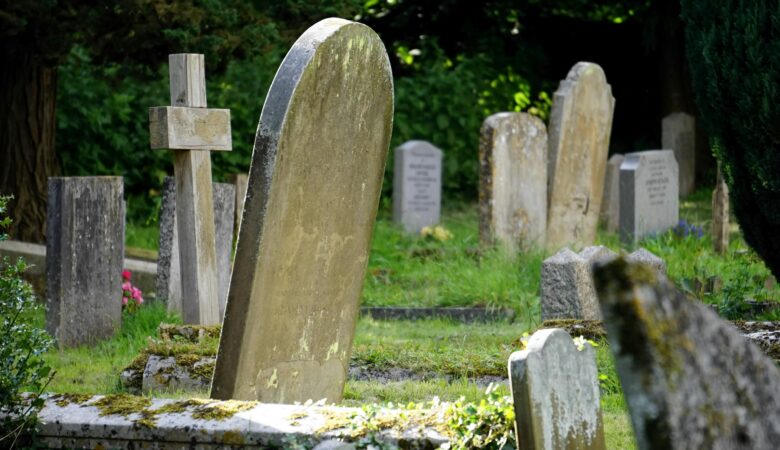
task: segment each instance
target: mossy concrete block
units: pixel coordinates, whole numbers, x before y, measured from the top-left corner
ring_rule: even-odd
[[[556,328],[537,331],[531,337],[525,350],[513,353],[509,360],[509,374],[516,418],[515,428],[518,439],[518,448],[540,450],[566,449],[601,450],[606,448],[600,404],[599,382],[594,349],[586,342],[579,348],[565,330]]]
[[[721,319],[705,305],[689,299],[662,275],[647,267],[620,259],[595,269],[594,274],[610,345],[629,409],[639,449],[775,449],[780,439],[780,370],[771,359],[764,355],[759,347],[745,339],[733,325]]]
[[[143,373],[142,382],[142,393],[148,393],[152,392],[203,391],[208,390],[212,375],[215,359],[214,357],[199,357],[195,355],[182,355],[189,357],[183,360],[181,356],[162,357],[157,355],[150,355]]]

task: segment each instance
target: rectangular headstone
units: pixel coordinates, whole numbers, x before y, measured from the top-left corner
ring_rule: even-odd
[[[669,150],[652,150],[627,154],[621,166],[620,173],[620,237],[623,242],[635,242],[645,236],[666,231],[677,224],[679,212],[678,179],[678,168],[673,152]]]
[[[595,239],[601,205],[614,106],[611,88],[601,67],[594,63],[580,62],[573,67],[554,95],[549,127],[548,178],[548,212],[546,244],[549,250],[556,251],[565,246],[580,248],[592,244]]]
[[[688,298],[664,277],[642,265],[630,264],[623,260],[617,260],[593,271],[610,344],[629,410],[639,449],[776,449],[780,438],[780,369],[756,345],[748,341],[733,325],[722,320],[706,305]]]
[[[602,450],[606,448],[600,404],[599,380],[594,348],[585,341],[580,349],[564,329],[553,328],[538,331],[529,339],[526,349],[512,354],[509,360],[509,375],[515,413],[515,431],[520,449],[539,450],[574,449],[587,450]]]
[[[480,187],[479,191],[480,213],[480,240],[483,245],[491,245],[497,242],[511,252],[537,247],[543,248],[545,240],[547,212],[547,136],[545,124],[537,118],[525,113],[499,113],[488,117],[482,125],[480,145]]]
[[[192,300],[191,297],[182,296],[181,266],[179,260],[179,244],[176,214],[176,192],[174,177],[165,177],[163,187],[163,196],[159,222],[160,226],[158,263],[157,268],[157,298],[167,300],[168,310],[182,314],[187,302]],[[233,241],[235,196],[235,186],[227,183],[212,183],[216,244],[219,305],[219,317],[223,317],[230,278]]]
[[[673,150],[679,169],[679,195],[683,197],[690,195],[695,190],[696,157],[696,141],[695,136],[696,125],[694,117],[684,112],[675,112],[663,118],[662,123],[662,148]]]
[[[393,206],[393,221],[402,225],[405,231],[418,234],[423,227],[437,225],[440,220],[442,173],[442,151],[428,142],[415,140],[406,142],[394,150]]]
[[[393,104],[392,74],[388,57],[380,38],[364,24],[331,18],[316,23],[298,39],[283,61],[267,95],[259,123],[244,210],[211,393],[214,398],[252,399],[275,404],[326,398],[328,402],[340,401],[345,383],[374,222],[376,216],[392,126]]]
[[[57,341],[60,347],[73,346],[90,343],[110,337],[121,324],[121,292],[124,249],[125,212],[123,198],[123,177],[54,177],[49,179],[48,189],[46,262],[47,284],[46,315],[46,329]]]
[[[619,208],[620,204],[619,191],[620,167],[625,157],[621,154],[614,154],[608,159],[605,179],[603,199],[601,209],[601,220],[608,232],[615,233],[619,230]]]

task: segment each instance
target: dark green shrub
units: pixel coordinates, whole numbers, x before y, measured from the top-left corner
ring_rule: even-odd
[[[706,0],[682,0],[682,17],[685,24],[687,52],[700,119],[714,143],[714,153],[720,163],[729,187],[733,208],[747,242],[763,259],[776,277],[780,277],[780,12],[777,1],[758,0],[750,2],[727,0],[714,2]]]
[[[0,262],[0,416],[0,448],[12,448],[18,443],[18,439],[35,424],[37,411],[43,404],[43,400],[40,396],[51,377],[51,368],[45,364],[42,355],[52,346],[52,340],[42,329],[29,325],[30,317],[39,307],[36,303],[30,286],[20,278],[26,266],[20,258],[15,264],[4,257]],[[7,197],[0,197],[0,241],[8,238],[2,231],[10,225],[10,220],[5,216]],[[31,396],[25,396],[22,392],[32,392]]]

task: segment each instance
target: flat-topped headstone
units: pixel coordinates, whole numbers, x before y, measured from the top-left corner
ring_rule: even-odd
[[[695,190],[696,154],[695,132],[696,126],[695,117],[683,112],[675,112],[663,118],[662,123],[662,148],[673,150],[679,169],[678,177],[679,191],[679,195],[684,197],[690,195]]]
[[[513,353],[509,360],[509,375],[515,413],[515,429],[518,440],[518,448],[538,450],[571,449],[606,449],[600,405],[599,381],[594,348],[585,341],[579,348],[564,329],[554,328],[539,330],[530,337],[525,350]]]
[[[722,320],[704,304],[690,300],[666,279],[645,267],[618,260],[595,270],[595,278],[609,340],[631,417],[639,449],[775,449],[780,439],[780,370],[756,345],[745,339],[733,325]]]
[[[620,237],[623,242],[635,242],[646,236],[663,232],[675,226],[678,222],[679,209],[678,186],[678,168],[673,152],[669,150],[652,150],[626,154],[620,169]]]
[[[423,227],[437,225],[440,220],[442,173],[442,151],[426,141],[413,140],[405,143],[394,150],[393,209],[393,221],[402,225],[405,231],[412,233],[418,233]]]
[[[712,237],[714,250],[716,253],[723,254],[728,250],[729,242],[730,221],[729,198],[729,191],[722,174],[719,170],[718,172],[716,186],[712,195]]]
[[[603,246],[588,247],[578,254],[569,249],[565,248],[543,261],[541,272],[541,293],[540,297],[542,321],[557,319],[573,319],[596,320],[601,319],[598,303],[592,281],[591,268],[592,264],[609,260],[617,256],[614,252]]]
[[[623,154],[614,154],[608,159],[605,178],[603,198],[601,208],[601,220],[608,232],[616,233],[619,228],[619,209],[620,203],[619,190],[620,168],[624,158]]]
[[[232,145],[229,110],[207,109],[204,58],[202,54],[171,54],[169,60],[170,96],[171,106],[149,108],[150,147],[154,149],[173,149],[174,169],[177,195],[179,199],[176,203],[176,223],[179,245],[180,277],[183,289],[187,294],[182,303],[182,318],[185,323],[198,324],[215,324],[220,322],[217,266],[216,241],[214,226],[210,150],[230,150]]]
[[[544,246],[546,230],[547,200],[547,138],[546,127],[540,119],[525,113],[498,113],[487,118],[482,125],[480,144],[480,183],[479,192],[480,214],[480,240],[483,245],[491,245],[497,242],[511,252]]]
[[[125,209],[123,198],[123,177],[49,177],[48,191],[47,220],[46,270],[47,276],[46,329],[57,341],[60,348],[90,343],[110,337],[121,324],[121,291],[124,251]]]
[[[165,177],[163,185],[163,192],[159,223],[160,227],[156,293],[158,299],[165,299],[169,311],[176,312],[182,314],[183,310],[181,267],[179,259],[179,248],[178,229],[175,211],[176,207],[176,189],[174,177]],[[223,317],[230,277],[233,242],[235,195],[235,186],[227,183],[212,183],[212,195],[214,202],[215,238],[217,261],[219,317]]]
[[[388,57],[380,38],[367,26],[341,19],[326,19],[312,26],[298,39],[282,63],[268,93],[258,127],[245,204],[211,393],[214,398],[256,399],[263,402],[284,403],[326,398],[328,402],[338,402],[342,397],[368,256],[392,127],[393,95],[392,75]]]
[[[601,67],[594,63],[580,62],[573,67],[554,95],[549,127],[548,180],[548,197],[549,201],[546,240],[548,249],[557,250],[564,246],[583,247],[592,244],[595,239],[602,197],[614,106],[615,102],[605,75]]]
[[[666,274],[667,269],[665,261],[661,258],[644,248],[641,247],[626,256],[626,260],[632,263],[640,263],[651,267],[661,274]]]

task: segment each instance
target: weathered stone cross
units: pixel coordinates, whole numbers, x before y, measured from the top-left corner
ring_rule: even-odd
[[[171,54],[169,58],[171,106],[150,108],[150,141],[152,149],[174,149],[174,171],[176,182],[176,209],[181,267],[183,322],[190,324],[219,324],[215,237],[210,150],[232,150],[229,109],[207,109],[205,81],[204,58],[203,54]]]

